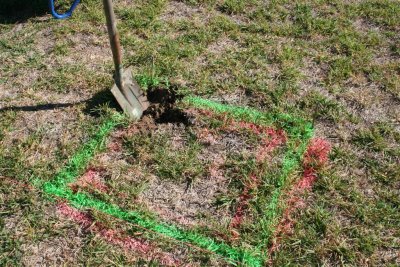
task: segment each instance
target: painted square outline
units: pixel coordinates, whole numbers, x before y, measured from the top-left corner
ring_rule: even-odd
[[[139,211],[126,211],[115,205],[106,203],[95,198],[84,192],[74,193],[67,185],[74,182],[86,169],[95,155],[104,148],[107,137],[122,121],[122,116],[117,113],[105,119],[96,134],[73,155],[65,166],[56,174],[54,179],[48,182],[42,183],[37,179],[35,184],[41,187],[45,193],[66,200],[74,207],[79,209],[90,208],[117,218],[140,226],[154,232],[174,239],[179,242],[186,242],[219,255],[232,264],[242,264],[248,266],[263,266],[269,252],[262,252],[259,247],[249,250],[242,248],[234,248],[223,242],[218,242],[213,239],[189,230],[184,230],[177,226],[144,218]],[[309,141],[315,134],[311,123],[299,118],[294,117],[288,114],[276,113],[265,113],[252,108],[227,105],[194,96],[186,96],[182,102],[190,107],[211,111],[215,113],[225,114],[234,120],[253,123],[259,126],[278,126],[286,132],[288,138],[286,144],[287,148],[285,152],[282,166],[276,187],[266,211],[270,219],[267,227],[272,228],[276,225],[280,217],[281,209],[279,205],[279,200],[288,177],[292,172],[300,167],[303,156]]]

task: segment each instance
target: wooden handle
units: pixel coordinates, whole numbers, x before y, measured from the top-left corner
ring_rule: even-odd
[[[113,7],[112,0],[103,0],[104,9],[106,17],[107,22],[107,26],[113,57],[115,67],[116,77],[116,81],[117,85],[121,88],[122,73],[122,56],[119,35],[117,29],[117,25]]]

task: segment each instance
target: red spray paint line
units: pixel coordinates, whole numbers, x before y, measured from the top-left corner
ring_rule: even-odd
[[[328,160],[328,156],[331,149],[331,145],[325,140],[321,138],[316,138],[311,140],[310,144],[304,156],[303,163],[304,168],[313,168],[318,169],[324,166]]]
[[[111,188],[104,183],[101,179],[101,173],[104,169],[93,168],[89,168],[77,181],[71,184],[69,184],[69,187],[75,192],[79,190],[79,188],[88,190],[88,191],[92,190],[92,193],[94,189],[95,190],[101,193],[106,194],[111,194],[112,190],[112,188]],[[122,192],[117,192],[117,196],[122,199],[128,199],[129,197],[126,193]]]
[[[281,129],[277,130],[273,128],[269,127],[262,126],[251,123],[240,121],[242,122],[238,122],[232,121],[231,126],[227,129],[234,130],[245,129],[249,130],[255,134],[263,137],[261,143],[257,149],[256,155],[256,159],[258,163],[262,163],[271,156],[272,152],[278,147],[286,143],[287,139],[285,132]]]
[[[238,206],[237,207],[234,215],[230,223],[231,232],[233,239],[238,239],[240,235],[235,229],[236,229],[240,226],[243,221],[245,216],[245,212],[248,206],[250,200],[254,197],[251,193],[251,191],[257,188],[260,183],[260,181],[257,176],[256,177],[253,173],[251,176],[250,174],[250,181],[246,184],[244,189],[242,193],[239,198]]]
[[[95,222],[92,217],[87,214],[69,206],[68,204],[64,203],[60,203],[58,206],[58,211],[63,215],[76,222],[88,231],[101,237],[105,240],[110,243],[121,247],[128,251],[133,251],[139,254],[143,258],[149,261],[155,259],[159,260],[162,265],[171,266],[175,266],[180,265],[179,261],[175,259],[170,255],[166,253],[158,252],[156,248],[148,243],[142,240],[133,238],[128,236],[125,236],[122,232],[107,228],[99,222]]]
[[[258,163],[263,162],[267,159],[269,159],[273,151],[278,147],[286,143],[287,139],[287,138],[283,130],[277,130],[279,131],[274,130],[273,132],[269,133],[268,133],[270,138],[267,138],[262,141],[262,144],[259,149],[258,148],[256,159]]]
[[[285,132],[281,129],[277,130],[273,128],[259,125],[252,123],[242,121],[238,122],[234,120],[225,117],[221,119],[226,126],[220,127],[223,129],[232,131],[236,131],[240,129],[246,129],[252,132],[257,135],[262,135],[263,137],[261,144],[258,148],[256,156],[257,162],[263,162],[268,158],[275,148],[286,143],[287,139]],[[213,135],[213,133],[206,129],[203,129],[198,135],[199,139],[211,144],[215,142]],[[216,116],[213,112],[206,110],[200,110],[191,108],[186,111],[188,114],[195,115],[199,114],[203,116],[209,117]]]
[[[276,130],[272,128],[258,125],[252,123],[244,122],[237,122],[233,121],[228,129],[232,130],[245,129],[249,130],[255,134],[264,136],[261,142],[257,149],[256,156],[257,163],[263,163],[267,158],[271,156],[272,152],[278,147],[286,143],[287,139],[285,132],[282,130]],[[239,202],[232,220],[231,221],[230,226],[233,237],[235,239],[239,238],[239,233],[235,229],[239,228],[244,219],[246,210],[248,206],[250,201],[254,196],[251,192],[257,188],[261,182],[259,178],[255,175],[251,174],[249,178],[249,182],[246,183],[243,191],[239,198]]]
[[[107,193],[109,192],[109,188],[102,182],[100,178],[100,171],[93,168],[89,168],[84,175],[83,175],[74,183],[69,185],[73,190],[77,191],[78,187],[88,189],[94,189],[102,193]]]
[[[279,250],[280,245],[279,244],[283,237],[293,232],[293,229],[295,222],[291,216],[295,210],[305,207],[305,203],[301,196],[303,194],[307,191],[311,190],[313,185],[317,179],[317,171],[323,167],[327,162],[329,153],[331,149],[331,145],[327,141],[320,138],[311,139],[310,145],[304,155],[303,162],[303,176],[293,187],[288,193],[289,198],[286,204],[286,208],[283,214],[282,218],[275,231],[272,245],[269,251],[269,255]]]
[[[257,135],[262,136],[261,144],[257,147],[256,158],[257,162],[261,163],[265,161],[277,147],[287,142],[287,136],[283,130],[277,130],[270,127],[261,126],[256,124],[242,121],[239,122],[230,119],[223,123],[229,125],[225,127],[220,127],[224,130],[233,131],[237,131],[241,129],[246,129]],[[239,238],[239,233],[234,229],[239,227],[244,220],[245,212],[250,201],[254,196],[250,193],[257,188],[260,183],[260,179],[255,175],[251,174],[247,183],[246,183],[243,191],[239,198],[235,213],[230,223],[231,231],[234,239]],[[212,144],[216,142],[213,132],[203,127],[197,134],[198,139],[205,143]],[[210,169],[211,175],[217,176],[217,167],[213,165]],[[205,116],[210,116],[213,114],[208,111],[205,115],[204,112],[200,111]],[[192,110],[188,113],[194,114],[199,111]]]
[[[263,162],[268,158],[269,158],[274,150],[281,145],[285,144],[287,140],[287,136],[283,130],[277,130],[273,128],[242,121],[238,122],[231,119],[222,119],[225,127],[221,127],[222,130],[237,131],[241,129],[246,129],[257,135],[261,135],[262,139],[261,144],[258,146],[256,154],[256,160],[259,164]],[[251,199],[255,197],[250,193],[257,188],[260,183],[260,179],[252,173],[249,178],[249,182],[246,183],[243,191],[239,198],[239,201],[234,215],[230,223],[231,232],[234,239],[239,238],[239,233],[234,229],[239,227],[243,221],[245,216],[245,212]],[[212,132],[207,129],[202,129],[198,134],[198,138],[205,143],[212,144],[216,142]],[[213,116],[212,112],[205,110],[189,109],[186,113],[194,115],[200,114],[209,117]],[[211,168],[215,174],[216,167]]]

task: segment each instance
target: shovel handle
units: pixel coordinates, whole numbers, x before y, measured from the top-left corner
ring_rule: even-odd
[[[122,56],[119,35],[117,29],[117,25],[114,11],[113,6],[112,0],[103,0],[104,9],[106,17],[107,22],[107,26],[113,57],[115,67],[116,77],[116,83],[120,89],[121,88],[122,74],[123,70],[122,69]]]

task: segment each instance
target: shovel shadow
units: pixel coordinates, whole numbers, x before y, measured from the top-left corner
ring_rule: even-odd
[[[51,110],[60,109],[71,107],[76,105],[85,104],[85,108],[82,110],[86,114],[95,117],[100,117],[100,112],[99,107],[107,105],[111,108],[117,109],[118,111],[122,111],[118,104],[115,100],[112,94],[109,89],[105,89],[96,93],[94,96],[88,99],[76,102],[68,103],[50,103],[37,105],[25,106],[12,106],[8,107],[0,108],[0,117],[2,112],[11,111],[16,111],[31,112]]]

